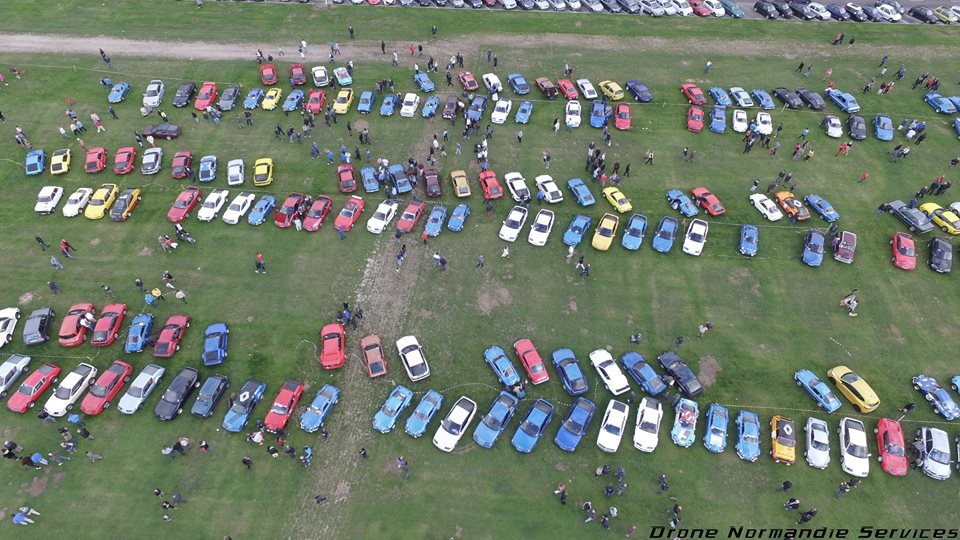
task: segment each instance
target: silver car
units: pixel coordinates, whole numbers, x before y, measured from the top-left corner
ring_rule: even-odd
[[[923,473],[932,478],[939,480],[947,480],[951,475],[951,451],[947,434],[942,429],[924,427],[917,431],[919,458],[918,462]]]
[[[816,418],[810,417],[807,422],[804,428],[806,435],[806,450],[804,454],[809,465],[815,468],[824,469],[830,464],[830,449],[828,425],[825,421]]]
[[[119,411],[124,414],[133,414],[141,408],[149,396],[162,380],[165,370],[163,367],[153,364],[148,364],[130,385],[120,400],[117,407]]]
[[[147,85],[143,99],[143,106],[149,108],[155,108],[159,106],[165,93],[165,88],[164,83],[160,80],[153,80]]]
[[[150,175],[158,173],[161,169],[161,165],[163,152],[162,148],[158,147],[148,149],[144,152],[141,163],[141,172],[145,175]]]
[[[27,372],[32,357],[15,354],[9,356],[7,360],[0,364],[0,398],[5,397],[10,389],[12,388],[21,375]]]

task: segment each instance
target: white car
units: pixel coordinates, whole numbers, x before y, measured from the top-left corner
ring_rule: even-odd
[[[950,10],[955,16],[960,17],[960,5],[955,4],[950,6]]]
[[[497,75],[493,73],[487,73],[482,75],[481,79],[489,94],[498,94],[503,91],[503,87]]]
[[[617,400],[610,400],[603,418],[597,440],[597,445],[603,452],[613,453],[617,451],[621,442],[629,414],[629,406]]]
[[[389,199],[379,204],[373,215],[368,219],[366,227],[368,231],[374,234],[380,234],[389,224],[395,216],[398,208],[398,200]]]
[[[663,414],[662,405],[660,401],[652,398],[644,397],[639,404],[638,409],[634,437],[634,446],[639,450],[645,452],[653,452],[656,448],[658,444],[658,437]]]
[[[839,138],[843,136],[842,124],[840,120],[837,116],[829,115],[824,118],[826,133],[828,137],[835,138]]]
[[[673,3],[669,0],[658,0],[660,7],[664,10],[664,14],[668,16],[674,16],[678,14],[678,10]]]
[[[234,186],[241,185],[244,180],[244,163],[242,159],[235,159],[228,162],[227,167],[227,182],[228,186]]]
[[[402,337],[396,341],[396,346],[405,370],[409,378],[414,382],[427,378],[430,374],[429,367],[425,358],[422,347],[415,336],[411,335]]]
[[[515,0],[499,0],[499,2],[502,6],[503,8],[508,10],[516,8],[517,4]]]
[[[951,451],[947,434],[943,430],[936,428],[922,427],[917,433],[918,440],[922,445],[919,451],[919,458],[922,462],[921,469],[923,473],[932,478],[940,480],[947,480],[951,475]]]
[[[581,123],[581,103],[577,100],[571,100],[567,102],[565,110],[565,126],[579,127]]]
[[[578,87],[583,98],[587,100],[593,100],[597,98],[598,94],[595,88],[592,84],[588,79],[578,79],[576,82],[577,87]]]
[[[93,193],[92,188],[78,188],[68,199],[62,209],[62,212],[65,217],[75,217],[83,212]]]
[[[845,9],[853,15],[856,14],[860,20],[865,20],[866,16],[861,6],[857,4],[851,2],[844,5]]]
[[[726,12],[721,3],[717,0],[704,0],[704,5],[712,10],[712,15],[716,17],[722,17],[726,15]]]
[[[757,129],[760,134],[767,135],[771,135],[773,131],[772,119],[769,113],[763,112],[759,112],[756,118]]]
[[[549,0],[550,7],[556,11],[563,11],[567,8],[564,0]]]
[[[698,257],[701,253],[707,239],[709,227],[706,221],[699,219],[694,219],[688,227],[682,247],[682,252]]]
[[[512,106],[512,100],[508,99],[501,99],[496,102],[495,108],[491,114],[491,122],[495,124],[504,124],[510,114]]]
[[[229,191],[222,189],[214,189],[205,199],[197,213],[197,219],[201,221],[209,222],[215,219],[229,196]]]
[[[319,87],[324,87],[329,85],[330,81],[329,76],[327,70],[325,66],[315,66],[311,68],[311,72],[314,84],[314,86]]]
[[[456,446],[465,431],[466,432],[477,410],[477,404],[472,400],[465,396],[461,396],[455,403],[451,409],[443,419],[433,439],[433,444],[439,449],[444,452],[451,452]]]
[[[665,15],[665,11],[657,0],[640,0],[639,2],[641,10],[640,9],[640,14],[648,14],[655,17],[660,17]]]
[[[161,166],[163,151],[161,147],[154,147],[146,150],[143,154],[141,162],[141,173],[145,175],[152,175],[157,173],[161,170]]]
[[[816,2],[812,2],[807,5],[813,13],[821,20],[830,20],[832,17],[829,11],[821,4]]]
[[[519,233],[523,226],[527,217],[528,213],[527,209],[521,206],[514,206],[504,221],[498,235],[500,239],[510,242],[515,242]]]
[[[830,464],[830,450],[828,424],[824,421],[810,416],[804,428],[806,435],[806,448],[804,455],[809,465],[815,468],[824,469]]]
[[[535,183],[539,192],[543,192],[545,201],[552,204],[563,202],[563,195],[550,175],[540,175],[535,178]]]
[[[783,214],[773,201],[764,194],[760,193],[754,193],[748,198],[753,205],[767,220],[772,222],[777,221],[783,218]]]
[[[53,213],[63,194],[63,188],[60,186],[44,186],[40,191],[37,196],[35,208],[35,213],[42,215],[48,215]]]
[[[753,107],[754,103],[749,94],[741,87],[730,87],[730,97],[733,102],[737,104],[738,107],[747,108]]]
[[[733,111],[732,120],[732,128],[734,132],[743,133],[749,128],[749,124],[748,117],[745,111],[741,109],[737,109]]]
[[[566,2],[567,7],[572,11],[577,11],[581,9],[581,5],[579,1],[580,0],[565,0]]]
[[[503,177],[511,196],[514,200],[521,203],[525,200],[530,197],[530,192],[522,175],[518,172],[510,172]]]
[[[64,377],[44,406],[44,411],[51,416],[58,417],[64,416],[68,411],[73,409],[75,403],[97,377],[97,369],[88,363],[81,363]]]
[[[249,210],[255,198],[254,194],[246,192],[242,192],[235,197],[228,207],[223,216],[223,221],[229,224],[237,224]]]
[[[865,426],[860,420],[848,417],[844,417],[841,421],[838,430],[840,437],[840,459],[842,471],[857,477],[867,477],[869,472],[870,455],[867,446],[867,436]]]
[[[670,0],[673,5],[676,9],[678,15],[683,16],[692,16],[694,13],[692,9],[686,0]]]
[[[541,209],[537,213],[533,222],[528,237],[528,242],[533,245],[538,246],[544,246],[550,235],[554,222],[555,215],[551,210],[545,209]]]
[[[400,111],[400,116],[410,118],[414,117],[420,104],[420,97],[414,93],[407,93],[404,97]]]
[[[160,80],[153,80],[147,85],[143,99],[143,106],[147,108],[155,108],[159,106],[165,93],[165,84]]]
[[[605,385],[614,395],[620,395],[630,390],[629,382],[615,362],[611,354],[604,349],[597,349],[589,354],[591,363],[597,371]]]
[[[31,357],[17,354],[13,354],[5,361],[0,366],[0,398],[5,397],[10,389],[12,388],[21,375],[28,371]]]
[[[604,7],[599,0],[582,0],[582,5],[584,5],[588,10],[596,13],[604,11]]]
[[[543,11],[551,9],[552,5],[548,0],[534,0],[535,5],[539,10]]]
[[[896,8],[893,7],[887,4],[881,4],[875,7],[877,10],[886,21],[897,22],[901,20],[902,18],[901,14],[897,12]]]
[[[132,414],[141,408],[149,396],[162,380],[166,368],[153,364],[148,364],[138,375],[130,385],[120,400],[117,406],[117,410],[121,413],[126,414]]]
[[[20,309],[16,307],[10,307],[0,311],[0,347],[12,341],[13,336],[17,323],[21,316]]]

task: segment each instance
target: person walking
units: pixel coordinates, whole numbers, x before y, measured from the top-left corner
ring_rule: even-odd
[[[178,289],[176,292],[175,297],[186,305],[188,303],[186,297],[186,293],[182,289]]]
[[[56,257],[51,257],[50,260],[50,265],[54,267],[57,270],[62,270],[65,268],[64,267],[59,261]]]
[[[50,245],[46,243],[42,237],[38,234],[36,235],[35,236],[35,240],[41,247],[42,251],[45,251],[45,249],[51,247]]]
[[[252,468],[252,461],[250,457],[246,455],[242,457],[241,462],[246,468],[247,470],[251,470]]]
[[[484,261],[484,256],[482,254],[478,256],[476,268],[481,270],[484,266],[485,260]]]
[[[65,256],[70,259],[74,258],[70,253],[70,251],[76,249],[65,239],[60,240],[60,252]]]
[[[266,273],[264,258],[262,252],[258,251],[256,255],[256,266],[255,273]]]

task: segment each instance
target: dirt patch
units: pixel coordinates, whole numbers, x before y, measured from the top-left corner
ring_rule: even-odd
[[[572,296],[569,300],[568,305],[568,309],[567,313],[574,313],[578,312],[578,305],[574,298]]]
[[[153,250],[152,249],[148,247],[144,247],[138,254],[138,256],[143,257],[147,257],[152,255],[153,254]]]
[[[30,292],[26,292],[19,297],[18,301],[18,305],[22,305],[26,304],[30,302],[34,299],[34,295]]]
[[[351,485],[350,483],[342,479],[338,484],[334,493],[334,501],[338,503],[342,502],[347,500],[350,493]]]
[[[728,280],[730,284],[738,287],[743,285],[746,280],[750,277],[750,271],[743,267],[739,267],[732,270],[728,276]]]
[[[43,475],[45,476],[33,478],[29,484],[21,484],[21,490],[32,497],[38,497],[44,493],[49,483],[49,475]]]
[[[700,358],[700,364],[699,378],[705,389],[708,388],[715,384],[718,374],[722,369],[716,358],[712,356],[705,356]]]
[[[249,323],[254,321],[255,317],[253,316],[248,316],[246,319],[247,322]]]
[[[569,468],[568,467],[565,463],[559,462],[555,464],[555,470],[560,471],[562,472],[567,470]]]
[[[99,245],[102,241],[101,238],[97,237],[90,240],[89,243],[91,246],[95,246]]]
[[[896,342],[900,344],[906,344],[906,340],[898,326],[892,323],[889,327],[890,333]]]
[[[509,306],[512,302],[512,298],[509,290],[502,286],[498,286],[491,288],[485,288],[480,291],[476,302],[477,309],[484,315],[488,315],[496,308],[503,306]]]

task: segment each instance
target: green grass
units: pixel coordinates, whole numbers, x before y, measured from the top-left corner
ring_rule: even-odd
[[[292,430],[291,444],[314,446],[315,462],[307,471],[283,455],[276,462],[238,436],[216,431],[224,406],[212,420],[157,421],[147,409],[128,419],[111,410],[87,423],[97,437],[60,470],[35,472],[7,462],[0,507],[7,512],[27,501],[44,512],[35,530],[45,538],[69,533],[79,537],[180,536],[391,538],[572,537],[581,525],[573,506],[586,499],[606,504],[592,472],[600,462],[627,467],[628,494],[614,501],[621,512],[613,527],[664,525],[669,501],[655,495],[657,473],[666,472],[688,527],[789,527],[774,486],[790,477],[803,504],[820,507],[817,526],[952,526],[958,513],[940,504],[942,487],[914,471],[905,479],[888,477],[875,465],[864,486],[836,502],[829,498],[842,476],[836,450],[829,470],[776,466],[767,458],[744,464],[731,451],[715,457],[698,446],[681,451],[663,434],[658,452],[643,456],[630,447],[631,427],[617,456],[606,456],[594,447],[597,419],[577,453],[564,455],[550,441],[571,399],[555,379],[527,393],[558,404],[557,418],[533,455],[521,456],[508,446],[515,422],[492,451],[477,448],[466,437],[453,455],[442,455],[425,439],[372,433],[368,420],[395,383],[444,392],[445,409],[464,393],[486,410],[498,389],[482,357],[483,348],[529,336],[545,358],[556,348],[571,347],[586,368],[588,352],[606,346],[617,356],[632,348],[652,359],[684,334],[681,355],[697,370],[712,356],[721,369],[700,402],[751,408],[765,420],[779,411],[802,423],[815,407],[790,379],[801,366],[821,374],[842,362],[871,382],[884,401],[867,425],[918,397],[908,379],[922,370],[945,382],[957,372],[948,351],[958,322],[953,277],[892,268],[886,243],[899,225],[891,216],[873,216],[878,203],[911,195],[945,169],[958,145],[945,117],[936,117],[907,83],[917,72],[952,73],[957,66],[947,57],[928,57],[921,44],[956,45],[947,28],[858,25],[858,49],[808,48],[822,68],[829,62],[839,87],[857,94],[868,121],[874,112],[928,120],[930,136],[905,162],[889,164],[886,145],[870,139],[856,145],[848,158],[833,158],[837,143],[815,129],[820,117],[813,112],[773,111],[774,122],[784,122],[784,146],[808,126],[818,155],[809,163],[771,157],[761,148],[744,157],[739,135],[688,134],[683,128],[684,103],[675,89],[681,80],[748,88],[821,84],[792,73],[798,57],[761,58],[754,52],[774,41],[822,42],[834,27],[710,20],[715,43],[731,37],[753,45],[741,54],[717,47],[709,77],[702,74],[702,52],[687,55],[668,44],[687,44],[668,22],[625,17],[565,16],[434,11],[444,35],[478,33],[493,22],[506,34],[555,31],[656,36],[664,40],[658,50],[589,50],[574,42],[535,43],[501,53],[498,74],[555,75],[566,61],[592,80],[642,78],[655,91],[656,103],[634,107],[634,130],[615,134],[607,162],[633,163],[622,189],[653,223],[668,212],[664,191],[707,185],[728,206],[727,216],[713,220],[704,256],[658,255],[646,245],[638,252],[581,250],[592,267],[589,279],[578,278],[558,237],[579,208],[568,200],[554,208],[559,217],[549,244],[541,250],[519,241],[504,262],[496,229],[511,204],[497,200],[495,218],[485,218],[468,141],[460,158],[451,151],[462,127],[451,129],[450,156],[440,163],[442,173],[465,167],[473,181],[473,213],[463,234],[445,232],[426,246],[408,237],[410,255],[399,280],[393,274],[393,238],[373,238],[361,226],[380,197],[366,196],[368,211],[343,243],[326,227],[318,234],[187,221],[198,243],[166,256],[155,249],[156,235],[170,230],[164,216],[182,184],[165,176],[173,152],[184,149],[226,160],[274,157],[276,182],[265,191],[281,196],[294,190],[337,195],[332,167],[309,159],[309,146],[273,140],[274,123],[297,126],[300,117],[255,111],[255,129],[238,130],[231,114],[220,127],[192,124],[186,110],[163,108],[186,132],[165,147],[165,169],[153,179],[134,174],[119,183],[144,187],[143,205],[127,224],[35,216],[29,209],[39,185],[92,186],[115,178],[108,172],[89,178],[77,166],[65,177],[24,178],[21,151],[9,136],[0,141],[0,179],[4,184],[0,249],[6,256],[2,298],[26,311],[51,304],[62,315],[76,301],[104,302],[99,286],[109,282],[134,313],[143,306],[132,279],[158,284],[161,271],[170,270],[190,296],[185,308],[171,298],[154,311],[158,318],[185,311],[194,320],[182,350],[165,364],[171,372],[197,363],[203,327],[219,319],[231,323],[231,359],[217,371],[229,375],[235,390],[250,376],[268,382],[267,402],[288,377],[306,381],[309,395],[329,381],[344,392],[329,421],[330,440]],[[17,2],[10,10],[7,31],[103,33],[92,22],[112,8],[127,35],[181,36],[182,27],[161,21],[188,9],[209,40],[253,42],[305,7],[208,2],[200,13],[191,4],[124,2],[105,6],[66,2],[45,14]],[[26,77],[3,88],[7,130],[21,124],[36,148],[59,149],[65,97],[72,97],[81,116],[106,108],[96,55],[1,55],[0,65],[29,65]],[[754,177],[764,186],[782,167],[792,172],[800,194],[817,193],[829,198],[861,241],[856,264],[807,269],[798,260],[804,225],[763,224],[745,198]],[[551,132],[563,105],[540,100],[518,146],[513,122],[495,128],[490,155],[497,174],[520,170],[529,180],[541,173],[540,150],[552,151],[551,175],[560,183],[583,172],[586,145],[600,134],[585,125],[571,134]],[[128,79],[135,88],[103,135],[86,134],[87,146],[125,147],[146,123],[136,113],[139,94],[150,78],[164,78],[170,97],[179,79],[257,82],[253,62],[194,62],[114,56],[115,80]],[[360,374],[356,334],[350,334],[348,368],[324,373],[314,359],[318,332],[344,300],[365,307],[362,332],[377,331],[388,345],[389,380],[370,381]],[[319,123],[313,134],[323,150],[346,141],[345,121],[369,123],[376,153],[397,162],[420,151],[446,124],[351,113],[332,130]],[[323,43],[348,24],[387,30],[398,40],[426,38],[430,22],[419,11],[339,9],[310,11],[316,18],[302,29],[311,42]],[[54,427],[6,412],[1,431],[28,449],[49,451],[58,440]],[[410,332],[424,343],[433,373],[427,381],[409,385],[391,343]],[[894,68],[905,62],[909,74],[888,97],[856,92],[874,72],[882,34]],[[48,345],[28,352],[68,368],[89,356],[100,369],[123,355],[117,345],[105,350]],[[64,272],[53,272],[31,239],[38,232],[49,241],[68,238],[79,250]],[[357,73],[356,89],[371,89],[376,80],[392,76],[401,91],[413,90],[408,70],[368,61]],[[158,450],[178,435],[209,440],[213,453],[169,461]],[[174,524],[162,524],[155,488],[181,489],[190,502],[176,511]],[[735,254],[739,223],[761,226],[759,258],[745,259]],[[854,286],[861,290],[861,316],[851,320],[836,304]],[[937,418],[923,404],[903,426],[908,431]],[[590,371],[590,396],[602,411],[610,397]],[[551,491],[561,479],[569,485],[570,505],[560,508]],[[392,462],[401,453],[413,464],[411,480],[401,478]],[[256,251],[265,252],[269,274],[252,273]],[[705,319],[717,326],[703,341],[690,338]],[[447,273],[431,268],[432,249],[449,260]],[[107,456],[96,466],[82,461],[87,448]],[[76,518],[95,513],[120,520],[87,520],[81,532]],[[596,219],[610,208],[603,201],[584,211]],[[679,162],[683,145],[697,151],[694,163]],[[647,147],[658,152],[654,167],[640,164]],[[644,343],[628,348],[627,335],[640,329]],[[245,473],[238,460],[249,452],[255,470]],[[51,278],[64,290],[54,299],[45,288]],[[468,58],[467,69],[484,74],[488,66]],[[318,492],[331,499],[318,510],[312,499]],[[479,253],[488,261],[483,273],[473,269]],[[866,185],[855,184],[864,169],[872,173]],[[453,208],[448,179],[442,202]],[[371,455],[364,462],[355,454],[362,445]],[[848,404],[828,421],[854,412]],[[138,371],[152,358],[132,358]],[[935,199],[946,207],[954,191]],[[3,352],[23,351],[14,341]]]

